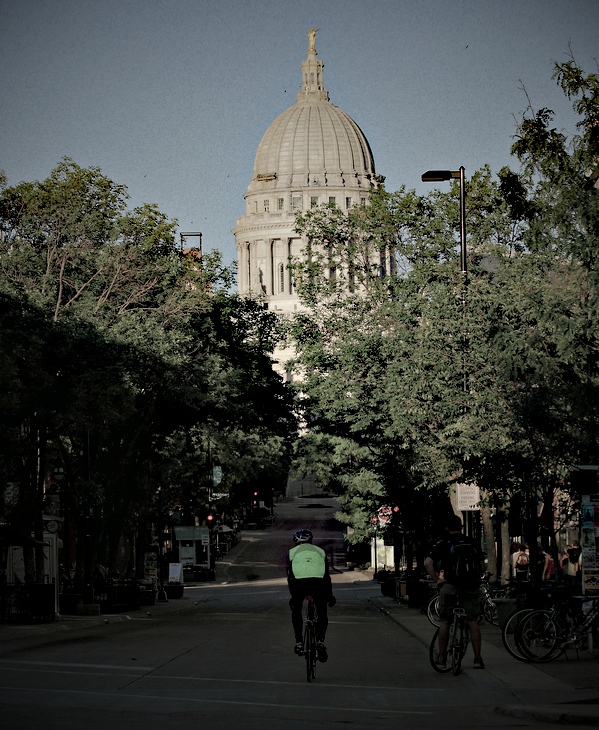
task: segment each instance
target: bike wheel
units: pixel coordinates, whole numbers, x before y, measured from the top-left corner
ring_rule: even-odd
[[[487,598],[484,602],[482,607],[485,620],[495,626],[499,626],[497,606],[492,600],[491,598]]]
[[[450,664],[444,668],[442,668],[436,664],[436,662],[439,652],[438,645],[438,641],[439,629],[437,629],[434,634],[431,641],[429,649],[429,659],[430,663],[434,670],[440,673],[446,673],[452,670]]]
[[[450,638],[449,653],[451,657],[451,665],[452,671],[455,676],[459,675],[461,671],[462,659],[465,652],[464,619],[462,618],[457,620],[454,619],[453,628],[453,633],[450,628]]]
[[[307,681],[315,680],[316,654],[316,642],[315,627],[310,624],[306,626],[304,634],[304,652],[306,664],[306,675]]]
[[[526,662],[530,661],[526,655],[521,653],[516,643],[516,633],[523,619],[531,613],[533,609],[522,609],[511,614],[502,628],[502,639],[504,646],[510,655],[519,661]]]
[[[529,662],[543,662],[553,660],[563,652],[560,643],[560,629],[558,624],[551,616],[550,612],[545,610],[533,610],[522,621],[516,631],[515,638],[516,644],[521,654],[527,657]]]
[[[439,608],[439,595],[432,597],[427,607],[427,616],[429,620],[434,626],[439,627],[440,623]]]

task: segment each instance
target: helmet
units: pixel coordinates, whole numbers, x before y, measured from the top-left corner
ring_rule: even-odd
[[[296,545],[304,543],[312,543],[313,535],[311,531],[307,529],[301,529],[296,532],[293,537],[293,540]]]

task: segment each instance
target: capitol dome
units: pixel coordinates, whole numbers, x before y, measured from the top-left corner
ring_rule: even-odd
[[[296,185],[345,184],[359,181],[360,185],[368,188],[375,174],[374,160],[367,140],[360,128],[349,115],[328,100],[328,94],[323,94],[309,87],[300,91],[296,103],[277,117],[264,134],[255,157],[253,184],[275,176],[281,186]]]
[[[254,293],[263,295],[268,308],[282,312],[293,312],[299,308],[299,300],[295,291],[289,264],[292,259],[301,257],[304,243],[294,230],[296,213],[324,204],[333,204],[345,211],[366,201],[370,193],[384,180],[376,174],[372,152],[365,136],[354,120],[345,112],[331,103],[323,81],[323,62],[319,60],[315,45],[316,32],[313,28],[309,33],[307,57],[301,64],[301,86],[294,104],[278,116],[270,125],[260,141],[255,158],[252,178],[245,194],[246,210],[233,232],[237,240],[238,263],[238,289],[240,294]]]

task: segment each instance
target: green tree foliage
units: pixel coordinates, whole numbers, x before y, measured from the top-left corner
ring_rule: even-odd
[[[10,518],[26,533],[39,528],[41,496],[54,466],[63,466],[68,477],[63,495],[73,526],[93,516],[93,545],[103,562],[115,565],[120,537],[152,520],[162,525],[174,503],[182,504],[189,519],[208,510],[211,462],[222,463],[226,489],[240,492],[256,473],[278,480],[286,468],[294,424],[291,395],[272,370],[270,355],[278,335],[275,317],[251,300],[242,300],[229,293],[233,273],[222,266],[218,254],[180,254],[175,245],[175,226],[152,204],[127,211],[127,191],[94,168],[86,170],[65,158],[46,180],[4,188],[0,197],[0,435],[0,464],[3,486],[16,484],[18,497],[8,508]]]
[[[296,460],[299,469],[320,458],[320,478],[334,484],[342,494],[344,518],[362,537],[369,534],[369,520],[381,504],[410,500],[422,488],[441,495],[457,482],[477,482],[495,506],[508,506],[514,494],[525,497],[528,513],[526,538],[537,541],[539,513],[544,536],[553,530],[553,504],[557,488],[567,489],[571,464],[597,463],[597,335],[599,331],[596,258],[599,228],[597,75],[585,76],[572,60],[557,66],[555,77],[580,114],[579,135],[571,138],[551,127],[552,113],[546,109],[526,115],[519,125],[513,151],[523,165],[520,174],[504,168],[495,178],[486,166],[467,180],[467,214],[469,277],[465,283],[458,264],[459,185],[420,197],[405,188],[394,194],[379,190],[368,203],[346,215],[328,205],[298,216],[297,228],[307,239],[307,263],[298,262],[295,271],[307,310],[294,322],[306,422],[312,430]]]

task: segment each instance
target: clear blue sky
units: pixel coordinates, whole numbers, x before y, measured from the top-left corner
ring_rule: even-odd
[[[202,230],[206,249],[220,249],[227,264],[236,258],[232,228],[244,209],[243,196],[251,178],[255,151],[269,124],[294,101],[300,82],[300,64],[306,54],[308,29],[318,28],[317,47],[331,101],[349,114],[365,132],[373,151],[377,172],[386,176],[386,188],[393,192],[403,184],[422,193],[429,189],[420,182],[420,174],[428,169],[465,167],[467,176],[488,162],[495,173],[505,164],[518,165],[509,154],[516,123],[527,103],[523,84],[535,108],[546,106],[555,110],[557,127],[573,131],[574,113],[551,77],[554,61],[565,61],[570,45],[577,61],[587,72],[596,71],[599,52],[599,0],[298,0],[0,0],[0,165],[11,183],[44,179],[65,155],[82,166],[97,166],[112,179],[129,187],[130,206],[155,202],[166,215],[179,220],[179,230]]]

